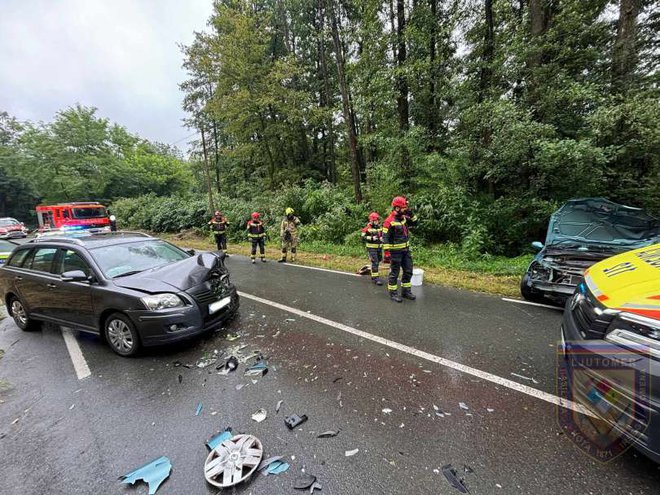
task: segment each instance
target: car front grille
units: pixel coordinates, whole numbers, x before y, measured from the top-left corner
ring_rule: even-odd
[[[598,338],[604,336],[614,316],[604,311],[605,309],[599,302],[594,299],[593,295],[588,292],[584,294],[578,293],[572,303],[572,311],[578,328],[590,338]]]
[[[207,305],[224,297],[230,293],[230,283],[228,274],[224,274],[219,277],[215,277],[208,281],[188,291],[189,295],[199,304],[203,306]]]

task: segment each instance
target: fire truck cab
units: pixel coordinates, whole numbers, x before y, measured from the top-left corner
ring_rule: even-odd
[[[44,205],[36,207],[39,229],[42,232],[56,229],[69,230],[104,229],[110,229],[110,220],[104,206],[97,202],[74,202],[52,205]]]

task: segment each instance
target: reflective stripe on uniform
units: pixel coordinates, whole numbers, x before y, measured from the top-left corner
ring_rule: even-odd
[[[398,287],[396,286],[398,285],[389,285],[388,283],[388,290],[391,291],[396,291]]]
[[[409,243],[407,241],[406,243],[396,244],[383,244],[382,246],[384,250],[391,250],[389,251],[396,250],[400,250],[405,249],[409,247]]]
[[[379,249],[381,246],[381,244],[379,244],[367,243],[366,246],[368,248]]]
[[[249,232],[248,237],[251,238],[258,238],[265,237],[265,233],[259,234],[250,234]]]
[[[402,288],[411,288],[412,286],[413,285],[409,282],[405,283],[403,283],[401,284]]]

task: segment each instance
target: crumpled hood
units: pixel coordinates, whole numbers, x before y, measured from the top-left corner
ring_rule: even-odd
[[[161,292],[186,291],[205,282],[215,274],[226,272],[223,260],[217,255],[213,253],[202,253],[187,259],[161,267],[139,273],[134,275],[113,279],[113,283],[118,286],[153,294]]]
[[[558,247],[564,244],[576,243],[587,247],[591,245],[598,246],[611,246],[619,251],[641,247],[660,241],[660,221],[643,210],[618,204],[603,198],[585,198],[572,200],[567,202],[551,216],[546,237],[545,245]]]

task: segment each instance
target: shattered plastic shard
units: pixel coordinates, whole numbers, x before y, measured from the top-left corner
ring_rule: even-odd
[[[195,414],[195,416],[199,416],[202,410],[203,406],[201,402],[200,402],[197,407]]]
[[[275,475],[280,474],[285,472],[289,469],[290,465],[288,463],[281,461],[276,461],[271,463],[266,470],[266,475]]]
[[[267,411],[264,409],[260,409],[251,416],[253,420],[259,423],[265,420],[267,416]]]
[[[251,435],[238,435],[223,442],[209,453],[204,466],[205,478],[211,485],[221,488],[233,486],[249,478],[256,470],[261,461],[263,454],[263,446],[257,438]]]
[[[460,408],[464,410],[469,410],[469,408],[464,402],[460,402],[459,405]]]
[[[234,371],[238,366],[238,360],[235,356],[231,356],[227,361],[224,366],[230,371]]]
[[[148,484],[149,488],[149,495],[155,494],[161,484],[169,477],[172,467],[170,460],[167,457],[163,456],[121,477],[120,480],[124,483],[133,485],[137,481],[141,480]]]
[[[461,493],[470,493],[468,489],[464,483],[464,480],[458,477],[456,470],[453,468],[451,464],[449,464],[442,467],[443,474],[452,487],[459,491]]]
[[[338,431],[334,431],[330,430],[319,434],[317,437],[318,438],[329,438],[334,437],[338,435]]]
[[[310,493],[314,493],[315,490],[322,490],[322,486],[320,483],[316,482],[312,484],[312,485],[310,488]]]
[[[236,333],[232,334],[230,333],[225,336],[227,341],[234,341],[240,338],[240,335]]]
[[[393,410],[389,408],[385,408],[381,410],[385,414],[389,415],[392,411]]]
[[[209,449],[212,450],[218,446],[223,442],[232,438],[231,429],[228,429],[214,436],[207,441],[206,444]]]
[[[284,457],[280,456],[274,456],[267,459],[263,460],[262,460],[257,469],[257,471],[261,471],[268,467],[271,464],[277,461],[279,461]]]
[[[300,477],[294,482],[293,488],[300,490],[305,490],[309,488],[316,483],[317,479],[316,476],[311,475],[306,473],[302,473]]]
[[[246,376],[261,376],[265,375],[268,371],[268,368],[265,363],[261,362],[258,362],[252,366],[247,369],[245,373]]]
[[[214,357],[204,358],[200,359],[196,364],[197,368],[205,368],[215,363],[217,359],[215,356]]]
[[[359,449],[353,449],[355,450],[345,451],[345,456],[348,457],[352,456],[358,453],[359,451]]]
[[[276,406],[276,413],[278,413],[284,401],[283,400],[279,400]]]

